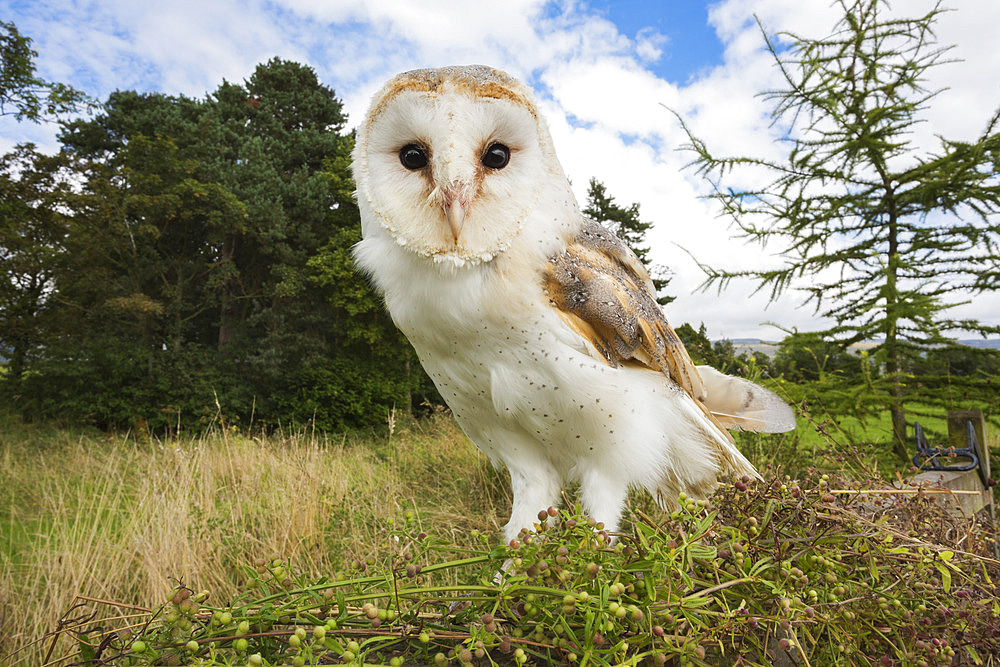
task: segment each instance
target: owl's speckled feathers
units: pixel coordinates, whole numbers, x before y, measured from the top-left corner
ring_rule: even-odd
[[[618,238],[580,212],[529,90],[506,74],[481,65],[410,71],[391,79],[377,95],[359,132],[353,160],[364,238],[355,248],[356,260],[383,293],[389,313],[410,342],[464,431],[495,463],[504,462],[511,475],[514,504],[505,532],[509,539],[532,524],[539,510],[558,503],[562,484],[578,480],[585,510],[614,530],[629,486],[641,486],[668,504],[682,490],[697,496],[710,492],[720,474],[756,474],[751,464],[738,452],[725,428],[776,431],[794,428],[792,411],[774,395],[748,382],[694,365],[654,299],[651,280],[639,261]]]

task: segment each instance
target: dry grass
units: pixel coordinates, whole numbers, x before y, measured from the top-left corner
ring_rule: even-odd
[[[502,473],[496,473],[447,417],[441,416],[373,439],[355,442],[302,433],[264,437],[219,430],[194,439],[149,440],[59,431],[38,433],[7,420],[0,442],[0,665],[41,665],[46,648],[36,641],[54,627],[78,593],[146,606],[159,604],[177,581],[212,590],[217,602],[235,593],[244,580],[242,568],[258,557],[290,559],[298,569],[319,575],[346,567],[353,560],[373,555],[388,538],[386,521],[415,508],[425,531],[465,544],[470,530],[498,531],[510,504]]]

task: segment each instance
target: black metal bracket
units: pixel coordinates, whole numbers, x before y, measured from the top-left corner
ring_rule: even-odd
[[[950,471],[967,471],[976,469],[985,487],[988,483],[984,468],[981,464],[983,454],[971,421],[966,421],[967,435],[967,447],[961,448],[934,448],[930,446],[919,422],[914,422],[915,436],[917,451],[912,460],[914,465],[923,470]],[[962,459],[952,463],[956,459]]]

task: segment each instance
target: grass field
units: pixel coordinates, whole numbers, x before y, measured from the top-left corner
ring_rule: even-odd
[[[242,583],[242,567],[259,556],[289,559],[305,571],[331,574],[352,561],[376,553],[387,538],[387,520],[415,508],[428,531],[465,544],[470,530],[497,532],[510,505],[504,480],[444,415],[363,440],[298,433],[253,438],[220,428],[198,438],[162,441],[26,424],[4,414],[0,430],[0,665],[40,665],[46,647],[30,644],[55,627],[77,593],[136,604],[155,604],[179,581],[207,587],[227,597]],[[16,648],[22,652],[6,660],[1,656]]]
[[[471,544],[473,530],[497,535],[511,505],[505,473],[494,470],[460,432],[446,413],[418,422],[390,419],[380,435],[336,437],[304,432],[252,436],[218,426],[200,437],[163,439],[30,424],[8,414],[0,414],[0,665],[41,665],[50,647],[39,641],[71,606],[77,594],[148,606],[158,604],[179,581],[210,590],[224,599],[238,590],[245,577],[244,566],[259,557],[289,560],[304,572],[331,574],[378,552],[389,538],[388,523],[415,509],[427,532],[451,540],[456,545]],[[795,472],[811,465],[832,468],[844,465],[822,452],[866,441],[863,425],[813,414],[800,419],[799,436],[743,436],[741,444],[758,466],[773,465]],[[877,458],[890,456],[886,445],[873,444],[860,455]],[[60,644],[53,656],[69,649]],[[634,500],[650,506],[649,498]]]
[[[826,457],[827,452],[842,454],[852,450],[854,462],[866,468],[876,468],[888,477],[896,472],[909,473],[910,463],[901,461],[892,445],[892,428],[889,414],[870,393],[859,392],[853,400],[857,402],[854,409],[829,410],[826,405],[831,402],[825,392],[854,392],[857,388],[843,388],[834,383],[823,385],[797,385],[783,381],[772,381],[764,384],[798,409],[796,430],[792,433],[766,437],[749,436],[741,444],[747,454],[758,467],[772,463],[796,475],[813,465],[836,473],[843,471],[844,458]],[[907,435],[905,445],[911,455],[915,453],[914,422],[918,420],[932,446],[946,446],[948,441],[947,413],[949,409],[978,409],[983,411],[988,421],[996,416],[999,407],[994,401],[976,400],[967,397],[944,406],[909,402],[906,406]],[[987,438],[991,441],[994,453],[1000,442],[1000,429],[988,422]],[[851,404],[842,397],[837,402],[842,406]]]

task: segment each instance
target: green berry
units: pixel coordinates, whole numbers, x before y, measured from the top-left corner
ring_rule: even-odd
[[[248,647],[248,641],[244,638],[240,638],[235,641],[234,646],[238,653],[245,653]]]
[[[248,662],[250,666],[254,667],[258,667],[263,664],[262,657],[259,653],[255,653],[248,657]]]
[[[189,640],[185,646],[186,650],[192,653],[199,651],[199,643],[194,640]]]
[[[141,654],[145,651],[147,647],[145,643],[141,640],[137,640],[132,644],[131,648],[133,652]]]

